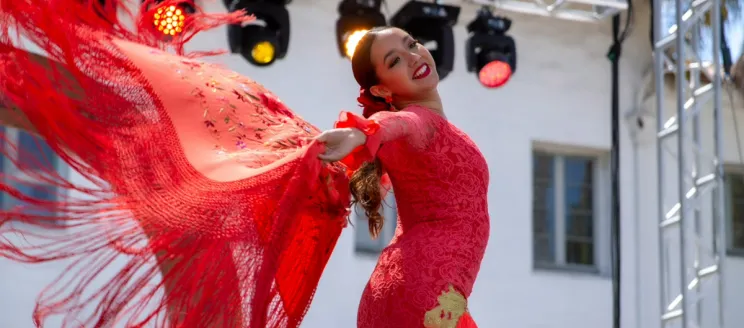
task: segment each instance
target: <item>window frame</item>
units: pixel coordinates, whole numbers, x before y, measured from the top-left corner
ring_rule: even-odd
[[[0,158],[3,162],[0,168],[4,174],[3,178],[4,182],[8,182],[8,176],[12,176],[24,183],[39,185],[44,186],[44,183],[36,183],[36,181],[27,175],[20,173],[7,154],[12,154],[17,152],[12,145],[18,146],[21,135],[23,133],[33,136],[32,134],[10,126],[2,126],[2,131],[5,135],[6,142],[0,144],[6,155]],[[56,172],[64,178],[68,177],[69,173],[69,169],[57,154],[55,154],[49,159]],[[3,192],[0,196],[0,207],[6,209],[10,206],[12,206],[15,201],[11,196]],[[60,193],[59,187],[52,186],[54,192]],[[60,225],[64,225],[64,221],[55,221]],[[59,195],[53,198],[58,201]]]
[[[610,183],[610,160],[608,151],[578,147],[571,147],[552,144],[535,143],[530,154],[530,189],[531,193],[530,212],[532,259],[533,271],[563,271],[575,273],[582,273],[606,276],[610,275],[610,236],[609,214],[611,196]],[[565,157],[583,157],[591,159],[593,163],[592,182],[592,226],[593,265],[586,265],[566,262],[566,251],[567,243],[565,198],[566,197]],[[552,171],[554,179],[553,197],[555,206],[553,218],[553,246],[555,255],[553,261],[538,261],[536,245],[537,236],[534,229],[535,215],[535,199],[536,185],[534,167],[534,159],[537,154],[550,156],[554,159]]]
[[[392,190],[387,192],[383,202],[380,211],[384,219],[384,223],[378,239],[372,239],[369,234],[367,218],[362,208],[357,204],[351,208],[351,220],[354,224],[355,231],[354,240],[354,253],[362,255],[371,255],[376,256],[380,254],[385,247],[387,247],[394,236],[397,223],[397,204]]]
[[[740,165],[723,164],[723,186],[724,208],[724,218],[725,224],[724,228],[726,233],[725,240],[726,253],[730,256],[740,257],[744,257],[744,245],[738,247],[734,247],[733,230],[734,217],[732,211],[732,196],[730,180],[727,178],[731,175],[738,175],[744,179],[744,166]],[[715,216],[716,205],[713,203],[711,215]],[[713,200],[715,203],[715,198]]]

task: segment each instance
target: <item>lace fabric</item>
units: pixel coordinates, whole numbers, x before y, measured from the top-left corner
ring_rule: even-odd
[[[0,211],[0,256],[20,262],[37,263],[66,260],[70,265],[38,298],[33,320],[37,326],[44,326],[50,316],[63,316],[63,327],[283,327],[297,327],[305,314],[321,274],[346,221],[348,202],[348,180],[343,166],[322,164],[317,158],[323,146],[310,141],[319,131],[283,105],[275,96],[254,81],[221,68],[187,58],[200,54],[183,54],[183,44],[196,32],[228,23],[239,23],[252,19],[242,13],[211,15],[199,12],[187,18],[184,36],[165,44],[148,32],[153,1],[147,1],[140,12],[137,32],[131,32],[112,16],[101,16],[98,1],[48,0],[43,7],[30,0],[0,2],[0,92],[3,102],[22,113],[22,118],[69,166],[87,180],[85,184],[69,181],[55,172],[34,170],[13,159],[19,170],[65,191],[62,199],[52,202],[25,195],[10,184],[0,184],[0,190],[35,208],[55,208],[54,216],[8,208]],[[48,60],[19,49],[16,33],[44,49]],[[101,283],[93,283],[104,271],[114,274]],[[33,242],[18,242],[20,236]]]
[[[380,126],[377,138],[368,138],[368,142],[380,142],[377,153],[394,189],[399,217],[395,235],[389,246],[383,250],[361,299],[358,315],[358,328],[386,328],[409,327],[442,328],[476,327],[464,304],[471,292],[484,255],[489,235],[489,219],[487,197],[489,173],[486,161],[474,142],[464,133],[442,117],[423,107],[413,106],[397,112],[381,112],[370,117]]]

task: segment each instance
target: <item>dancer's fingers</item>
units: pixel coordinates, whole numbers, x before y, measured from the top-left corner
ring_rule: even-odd
[[[318,157],[320,159],[327,162],[334,162],[338,160],[337,155],[334,151],[331,150],[324,153],[319,154]]]

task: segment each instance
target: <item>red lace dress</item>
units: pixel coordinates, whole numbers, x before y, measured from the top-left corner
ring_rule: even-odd
[[[379,261],[362,296],[358,314],[358,328],[476,327],[467,311],[467,298],[471,293],[486,247],[489,235],[489,219],[487,203],[488,167],[484,157],[471,139],[443,117],[423,107],[412,106],[398,112],[381,112],[372,116],[370,121],[345,113],[337,126],[357,126],[369,134],[366,147],[356,154],[357,161],[374,154],[378,156],[392,183],[399,214],[395,237],[380,256]]]

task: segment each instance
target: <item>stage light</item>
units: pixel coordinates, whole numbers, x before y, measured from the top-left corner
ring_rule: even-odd
[[[444,79],[453,69],[455,48],[454,37],[452,28],[458,21],[460,10],[460,6],[447,5],[429,2],[424,2],[412,0],[405,4],[391,19],[391,25],[395,26],[407,31],[415,38],[429,48],[435,61],[440,80]]]
[[[153,17],[153,24],[160,32],[166,35],[173,36],[182,32],[185,22],[185,12],[180,8],[172,5],[170,6],[164,6],[156,9],[156,12]]]
[[[151,1],[146,12],[152,14],[151,21],[154,32],[166,40],[177,36],[183,33],[187,16],[196,12],[193,0],[159,0]]]
[[[228,10],[233,11],[244,9],[248,13],[255,16],[256,20],[244,25],[229,25],[228,32],[229,49],[233,53],[238,53],[255,66],[268,66],[272,64],[278,59],[283,59],[287,55],[290,33],[290,21],[289,14],[285,6],[290,1],[286,0],[235,0],[229,4]]]
[[[478,12],[474,20],[468,24],[467,29],[470,35],[466,43],[467,68],[469,72],[477,72],[477,77],[483,86],[489,88],[497,88],[507,83],[516,69],[516,47],[514,39],[506,34],[511,25],[511,20],[505,17],[494,16],[489,8],[483,7]]]
[[[381,12],[382,0],[344,0],[339,3],[338,12],[340,16],[336,23],[336,35],[337,43],[341,56],[351,58],[358,42],[366,32],[375,27],[387,25],[385,17]]]

